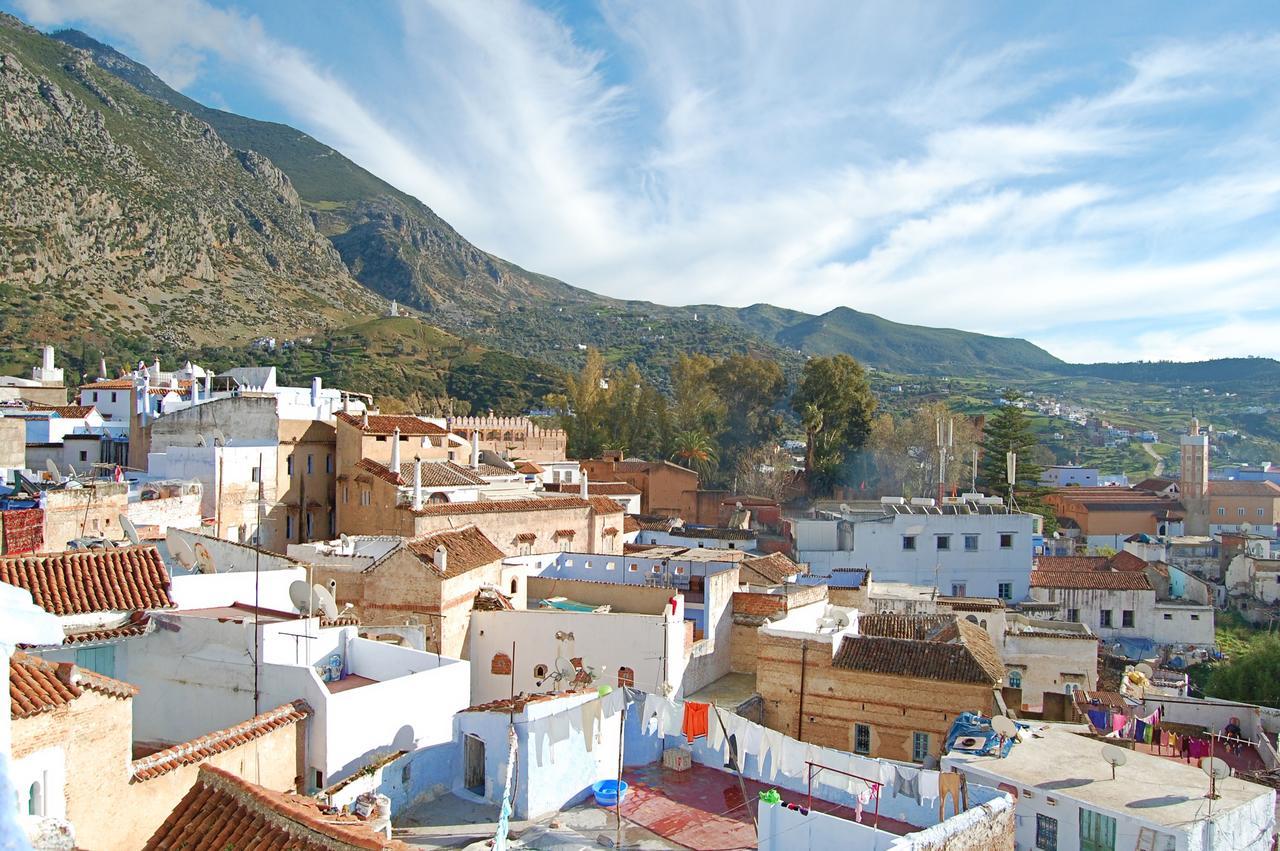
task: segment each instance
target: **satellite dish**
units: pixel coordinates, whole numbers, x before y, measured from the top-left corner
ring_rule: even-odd
[[[1153,675],[1153,669],[1149,664],[1142,662],[1135,666],[1135,670],[1149,680],[1150,680]]]
[[[338,611],[335,599],[328,589],[321,585],[317,584],[312,587],[316,607],[320,609],[328,619],[335,619],[338,615]]]
[[[197,562],[196,557],[189,544],[185,540],[175,537],[168,540],[170,551],[181,565],[186,569],[190,569],[196,566]]]
[[[312,592],[311,588],[305,580],[300,579],[292,582],[289,587],[289,596],[292,603],[300,614],[310,614],[312,601]]]
[[[55,481],[59,481],[63,478],[61,472],[53,459],[51,458],[46,459],[46,469],[52,476]]]
[[[995,715],[991,721],[991,727],[996,734],[1006,738],[1010,738],[1017,734],[1017,725],[1007,717],[1002,715]]]
[[[138,545],[141,543],[139,535],[135,526],[126,514],[120,514],[118,518],[120,525],[129,541],[134,545]]]
[[[206,440],[203,434],[198,434],[196,438],[196,447],[206,447]]]
[[[1103,747],[1101,754],[1103,760],[1111,766],[1112,772],[1112,780],[1116,779],[1115,772],[1117,766],[1124,765],[1127,761],[1127,754],[1125,750],[1114,745],[1108,745]]]
[[[77,474],[73,467],[68,462],[67,468],[69,477],[76,478]]]
[[[850,509],[847,503],[840,503],[840,509],[841,513],[848,513]]]
[[[341,550],[345,553],[347,551],[351,541],[348,535],[341,532],[340,537]],[[354,552],[354,548],[350,551]]]
[[[1252,524],[1247,521],[1243,521],[1239,526],[1239,531],[1244,535],[1248,535],[1252,533],[1253,529]]]
[[[1202,771],[1212,779],[1216,781],[1230,777],[1231,773],[1231,768],[1224,760],[1214,757],[1205,757],[1200,760],[1200,767]]]
[[[207,548],[203,543],[197,542],[193,547],[195,558],[198,568],[201,573],[211,574],[216,573],[216,570],[213,559]]]

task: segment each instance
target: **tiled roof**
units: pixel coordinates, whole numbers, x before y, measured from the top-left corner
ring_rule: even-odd
[[[1159,492],[1165,490],[1171,485],[1177,485],[1177,480],[1155,477],[1149,477],[1132,486],[1132,490]]]
[[[474,611],[510,611],[514,608],[506,596],[491,588],[482,588],[476,592],[472,607]]]
[[[567,691],[559,693],[551,693],[519,694],[512,698],[503,698],[472,706],[459,711],[464,712],[509,712],[522,713],[529,704],[542,702],[567,697],[581,695],[583,692],[571,691]]]
[[[134,385],[133,379],[121,378],[94,382],[80,385],[78,389],[83,390],[105,390],[132,389]]]
[[[1209,481],[1208,486],[1209,496],[1238,497],[1253,497],[1280,498],[1280,486],[1270,481]]]
[[[575,529],[559,529],[554,532],[553,537],[565,537],[570,538],[575,537],[576,533]]]
[[[1123,550],[1110,557],[1107,561],[1107,567],[1112,570],[1126,572],[1141,572],[1147,569],[1149,563],[1140,557],[1128,551]]]
[[[1107,556],[1037,556],[1035,563],[1039,569],[1049,572],[1085,572],[1106,570]]]
[[[447,555],[445,571],[442,578],[451,578],[476,568],[502,560],[504,555],[476,526],[469,526],[462,529],[439,532],[407,543],[407,547],[425,564],[434,566],[433,560],[437,546],[444,546]]]
[[[536,475],[545,472],[543,468],[537,464],[531,461],[517,461],[515,464],[516,471],[525,475]]]
[[[602,532],[604,536],[613,536],[617,535],[619,531],[617,527],[610,526],[604,528]]]
[[[474,471],[469,471],[481,477],[495,478],[498,477],[512,477],[520,474],[516,471],[507,467],[481,462]]]
[[[691,527],[677,526],[670,529],[669,534],[675,537],[715,539],[720,540],[754,540],[758,538],[758,534],[750,530],[744,529],[701,527]]]
[[[515,535],[515,540],[520,543],[534,543],[537,539],[537,534],[534,532],[522,532]]]
[[[784,583],[788,578],[801,572],[799,566],[782,553],[772,553],[765,556],[744,559],[740,564],[741,573],[740,581],[756,584],[771,585],[779,585]]]
[[[64,639],[64,644],[78,644],[109,641],[125,638],[130,638],[144,635],[151,631],[152,624],[149,618],[144,615],[142,617],[132,620],[128,623],[117,627],[94,629],[88,629],[80,631],[68,631]]]
[[[1032,571],[1030,583],[1031,587],[1087,590],[1153,590],[1144,572],[1099,571],[1072,572],[1037,569]]]
[[[271,791],[239,778],[227,771],[205,764],[200,767],[197,780],[144,847],[146,851],[225,851],[229,849],[263,851],[336,851],[350,849],[365,851],[410,851],[411,847],[401,841],[388,839],[372,830],[361,818],[336,812],[327,813],[315,799],[295,794]]]
[[[72,418],[76,419],[85,417],[96,408],[92,405],[51,405],[35,403],[30,403],[27,410],[56,413],[62,418]]]
[[[15,652],[10,659],[9,685],[12,718],[25,718],[65,706],[78,697],[87,689],[123,699],[131,698],[138,693],[136,687],[67,662],[55,663],[21,652]]]
[[[625,482],[604,482],[588,481],[588,495],[627,496],[636,496],[641,495],[641,491],[630,484]],[[551,492],[561,492],[580,493],[580,484],[557,482],[543,484],[544,490]]]
[[[622,514],[623,512],[621,505],[610,497],[601,495],[591,495],[586,499],[592,509],[597,514]]]
[[[858,619],[858,631],[860,635],[867,636],[924,641],[933,633],[954,622],[957,617],[949,614],[927,614],[913,615],[889,613],[861,615]]]
[[[832,662],[833,667],[838,668],[922,679],[989,685],[997,685],[1004,678],[1004,668],[998,653],[984,629],[968,621],[951,616],[951,622],[935,631],[926,631],[932,638],[924,640],[866,635],[845,637]],[[910,632],[913,628],[903,626],[899,631]],[[924,616],[932,620],[938,616]]]
[[[402,436],[442,435],[449,433],[442,427],[412,415],[383,415],[371,414],[367,416],[367,426],[363,416],[340,411],[335,417],[341,421],[362,430],[365,434],[390,435],[398,428]]]
[[[158,551],[152,544],[112,549],[17,556],[0,556],[0,581],[29,590],[36,604],[55,615],[66,615],[108,611],[129,611],[141,609],[172,608],[175,604],[170,595],[170,578]]]
[[[261,737],[275,730],[298,722],[311,715],[311,708],[302,700],[296,700],[262,713],[232,727],[215,731],[186,742],[181,743],[133,761],[131,767],[131,778],[136,781],[146,781],[178,769],[183,766],[201,763],[213,755],[224,752]]]
[[[365,471],[389,483],[396,485],[402,485],[406,482],[385,465],[368,458],[362,458],[354,465],[355,469]]]
[[[623,522],[623,531],[628,534],[640,531],[641,527],[639,522],[633,515],[625,515]]]
[[[474,471],[450,461],[423,461],[421,479],[423,487],[471,487],[487,484],[486,480]],[[400,476],[402,484],[411,485],[414,479],[414,462],[400,464]],[[510,475],[510,471],[504,471],[505,475]]]
[[[664,516],[656,515],[634,515],[640,529],[646,531],[660,531],[665,532],[670,530],[672,523],[672,519]]]
[[[555,498],[532,498],[512,500],[491,500],[468,502],[429,504],[412,512],[419,516],[446,516],[485,513],[500,513],[581,509],[591,507],[589,502],[576,497],[557,497]]]

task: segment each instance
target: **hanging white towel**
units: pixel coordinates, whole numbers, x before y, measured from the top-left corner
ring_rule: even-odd
[[[709,748],[713,751],[717,753],[723,754],[725,743],[725,739],[721,725],[721,723],[717,718],[717,708],[713,703],[709,709],[706,741]]]
[[[931,770],[921,770],[919,778],[919,790],[921,801],[931,807],[936,802],[940,795],[939,790],[939,772]]]
[[[663,736],[681,735],[683,728],[683,702],[673,702],[664,698],[662,720],[659,730]]]
[[[787,777],[803,780],[805,776],[805,762],[808,756],[808,745],[788,738],[782,743],[780,766],[781,773]]]
[[[603,718],[607,719],[612,718],[616,718],[617,714],[622,710],[625,704],[625,693],[620,689],[611,692],[601,700]]]
[[[896,783],[897,773],[896,768],[893,764],[886,762],[880,762],[879,774],[882,785],[893,787]]]
[[[763,768],[763,756],[762,752],[764,727],[749,721],[742,719],[735,733],[738,737],[740,755],[753,754],[757,757],[757,772]]]
[[[582,728],[586,750],[591,751],[596,743],[601,725],[601,701],[597,698],[584,703],[581,708]]]
[[[660,731],[664,700],[660,696],[653,694],[647,694],[644,702],[642,728],[647,733],[654,733]]]
[[[765,760],[768,756],[768,777],[774,781],[780,774],[784,742],[787,741],[780,731],[765,728],[762,732],[761,763],[763,776]]]

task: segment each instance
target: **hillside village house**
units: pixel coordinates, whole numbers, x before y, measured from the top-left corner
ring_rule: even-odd
[[[621,452],[605,452],[602,458],[580,461],[581,468],[591,481],[612,482],[626,482],[641,492],[639,513],[673,517],[696,518],[699,477],[696,472],[668,461],[648,461],[621,458]]]
[[[51,345],[44,345],[42,352],[42,357],[40,365],[33,367],[31,377],[0,376],[0,401],[24,400],[52,405],[67,405],[67,391],[64,385],[64,370],[55,366],[55,350]]]
[[[1054,511],[1070,537],[1074,537],[1079,547],[1094,550],[1104,547],[1114,550],[1122,549],[1125,539],[1136,534],[1155,536],[1178,535],[1182,533],[1185,511],[1182,503],[1176,499],[1149,491],[1110,487],[1071,487],[1052,491],[1044,496],[1045,504]]]
[[[937,505],[933,499],[906,500],[887,496],[876,506],[860,506],[845,512],[814,511],[814,516],[793,519],[795,561],[808,564],[810,575],[820,577],[842,568],[872,568],[878,581],[928,585],[954,596],[981,596],[1016,602],[1026,598],[1032,559],[1042,543],[1039,516],[1009,509],[996,498],[975,497]]]
[[[826,626],[806,615],[789,617],[759,629],[757,687],[764,700],[764,724],[798,740],[879,758],[935,764],[952,723],[960,712],[970,711],[989,716],[1003,710],[998,697],[1005,675],[1004,666],[985,629],[958,616],[858,615],[852,612],[847,625]]]

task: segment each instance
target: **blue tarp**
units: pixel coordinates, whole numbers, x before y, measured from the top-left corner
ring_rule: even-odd
[[[944,752],[949,752],[954,749],[966,753],[1007,756],[1016,742],[1012,739],[1006,739],[1000,749],[1000,737],[992,730],[991,719],[967,711],[957,717],[947,735]],[[956,742],[965,738],[973,738],[978,740],[978,745],[974,747],[955,747]],[[1014,722],[1020,730],[1030,729],[1030,725]]]

